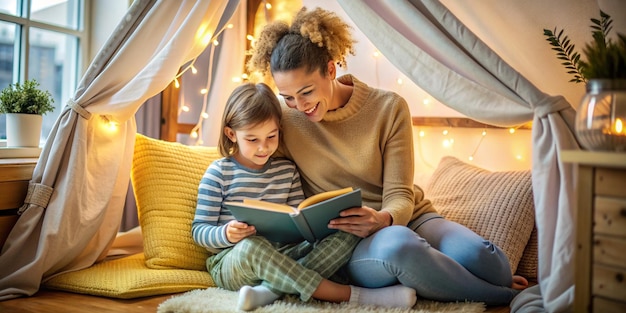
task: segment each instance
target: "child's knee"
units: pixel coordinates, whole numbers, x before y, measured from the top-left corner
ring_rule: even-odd
[[[266,251],[269,249],[273,249],[273,247],[269,241],[265,238],[260,236],[251,236],[245,238],[238,243],[233,247],[233,252],[239,255],[253,255],[257,254],[259,250]]]

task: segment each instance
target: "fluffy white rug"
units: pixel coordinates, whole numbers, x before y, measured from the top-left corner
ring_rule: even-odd
[[[259,313],[268,312],[283,312],[326,313],[348,312],[353,313],[369,313],[373,312],[390,313],[437,313],[441,312],[476,313],[485,312],[485,306],[481,303],[447,303],[419,300],[412,309],[392,309],[370,306],[360,306],[347,303],[338,304],[318,301],[303,302],[292,296],[288,296],[270,305],[259,308],[253,312]],[[193,290],[180,295],[173,296],[159,305],[156,313],[192,313],[237,312],[236,305],[238,293],[233,291],[229,291],[219,288]]]

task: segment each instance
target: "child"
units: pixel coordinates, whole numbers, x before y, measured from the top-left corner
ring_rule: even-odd
[[[238,310],[250,310],[272,303],[283,294],[298,294],[304,302],[312,298],[334,302],[346,301],[390,307],[411,308],[416,300],[415,290],[401,285],[375,289],[369,289],[335,283],[327,279],[347,262],[360,238],[345,232],[337,232],[314,244],[305,241],[295,244],[278,244],[256,235],[254,226],[234,220],[228,209],[221,206],[223,201],[240,201],[247,197],[296,206],[304,198],[299,174],[294,164],[290,160],[270,158],[279,146],[281,110],[279,101],[267,85],[247,83],[236,88],[228,99],[222,121],[222,132],[219,142],[220,153],[225,157],[215,161],[209,166],[200,182],[196,212],[192,227],[193,240],[215,254],[207,259],[207,269],[219,287],[230,290],[239,290]]]

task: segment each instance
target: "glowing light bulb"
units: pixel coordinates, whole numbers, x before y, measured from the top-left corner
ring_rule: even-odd
[[[241,77],[233,77],[232,80],[232,82],[239,83],[243,80],[242,79]]]
[[[614,129],[617,134],[621,134],[623,131],[623,123],[621,119],[617,117],[614,125]]]
[[[397,84],[402,85],[403,84],[403,80],[400,78],[397,79]]]
[[[190,134],[191,137],[195,139],[196,138],[198,137],[198,133],[196,131],[192,131]]]
[[[482,132],[482,136],[486,136],[487,132],[483,130]]]
[[[196,74],[197,73],[197,69],[192,65],[191,66],[191,70],[193,74]]]
[[[473,161],[474,159],[474,158],[471,154],[468,158],[469,161]]]
[[[424,105],[429,105],[430,101],[430,99],[426,98],[422,101]]]
[[[203,94],[207,94],[208,92],[209,91],[205,88],[204,88],[200,90],[200,93]]]
[[[248,35],[246,36],[247,40],[251,41],[255,39],[254,38],[252,35]]]
[[[443,147],[448,148],[452,146],[452,144],[451,140],[447,139],[444,139],[442,143]]]
[[[510,134],[514,134],[515,133],[515,129],[513,128],[509,128],[509,132]]]
[[[219,45],[219,41],[218,40],[214,40],[213,43],[214,46],[218,46]]]
[[[265,6],[268,10],[271,9],[272,9],[272,5],[271,4],[266,2]]]
[[[208,119],[209,115],[208,113],[204,112],[201,114],[202,118],[207,119]]]
[[[202,42],[201,40],[202,46],[207,46],[210,42],[212,38],[212,34],[210,33],[206,33],[202,38]]]
[[[181,107],[182,111],[187,112],[191,111],[190,110],[190,108],[186,105],[184,105]]]
[[[425,136],[425,132],[423,131],[419,131],[419,135],[420,137],[424,137]]]
[[[241,78],[245,80],[249,78],[248,74],[244,73],[241,75]]]
[[[113,121],[111,121],[108,123],[108,127],[110,131],[117,131],[118,127],[118,123]]]
[[[444,130],[442,133],[444,136],[447,135],[448,135],[448,130]]]
[[[177,78],[176,77],[174,82],[175,88],[180,88],[180,84]]]
[[[379,51],[375,51],[373,54],[374,57],[377,58],[381,55],[380,54]]]
[[[110,132],[114,132],[118,130],[119,123],[115,121],[109,116],[101,116],[104,123],[102,124],[105,130],[109,131]]]
[[[231,29],[235,26],[231,23],[229,23],[226,27],[230,29]]]

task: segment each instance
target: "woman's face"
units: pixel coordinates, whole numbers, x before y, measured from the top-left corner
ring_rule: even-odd
[[[313,122],[318,122],[322,120],[327,111],[336,109],[333,103],[333,95],[332,82],[335,78],[334,71],[334,64],[330,61],[329,68],[329,72],[326,77],[322,76],[318,70],[308,73],[303,67],[298,69],[287,71],[273,73],[273,78],[280,95],[283,97],[288,107],[295,109],[303,113]]]

